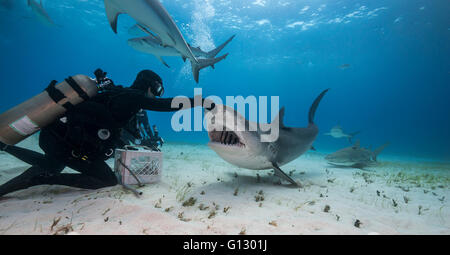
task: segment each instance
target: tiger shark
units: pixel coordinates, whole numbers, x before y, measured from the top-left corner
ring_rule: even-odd
[[[325,159],[332,165],[349,167],[362,168],[375,164],[377,161],[377,157],[390,143],[386,143],[373,151],[369,149],[364,148],[360,146],[360,141],[358,140],[355,144],[351,146],[337,151],[333,153],[326,156]]]
[[[118,16],[123,13],[127,14],[137,21],[137,23],[144,27],[149,29],[161,42],[163,47],[172,47],[178,51],[183,58],[182,60],[189,59],[191,63],[194,79],[198,84],[199,78],[199,71],[203,68],[210,66],[205,61],[199,60],[195,57],[191,49],[184,38],[174,21],[159,0],[104,0],[105,8],[108,20],[114,32],[117,33]]]
[[[263,142],[262,137],[265,133],[266,128],[262,128],[261,124],[249,121],[244,117],[232,108],[227,106],[216,106],[206,120],[210,141],[207,145],[226,161],[239,167],[254,170],[263,170],[274,169],[276,175],[296,186],[299,184],[281,170],[280,166],[284,165],[296,159],[310,149],[319,132],[318,126],[314,123],[314,116],[320,102],[329,89],[327,89],[318,96],[310,108],[309,113],[309,125],[305,128],[286,127],[283,123],[284,113],[285,111],[283,107],[277,116],[271,124],[266,124],[279,129],[278,138],[271,142]],[[245,126],[245,130],[241,131],[236,127]],[[259,127],[254,131],[250,131],[252,127]]]
[[[34,13],[41,22],[47,25],[53,26],[55,24],[46,11],[43,6],[42,0],[38,3],[34,0],[27,0],[27,3],[31,8]]]
[[[331,129],[329,133],[325,133],[324,135],[328,135],[333,137],[336,138],[348,138],[350,143],[352,144],[352,138],[356,135],[360,133],[360,131],[348,134],[345,134],[343,130],[339,124]]]
[[[181,56],[179,52],[175,48],[169,47],[163,47],[160,40],[158,38],[151,36],[135,38],[128,40],[128,45],[134,49],[138,51],[146,53],[151,54],[158,58],[165,66],[170,67],[163,59],[164,56]],[[202,58],[212,60],[213,64],[211,65],[214,69],[214,64],[225,58],[223,56],[216,59],[215,60],[215,56],[235,37],[233,36],[223,44],[218,47],[212,51],[206,52],[200,49],[200,47],[195,48],[190,46],[193,53],[197,58]]]

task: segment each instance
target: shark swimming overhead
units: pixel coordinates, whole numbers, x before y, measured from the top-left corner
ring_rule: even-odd
[[[107,17],[114,32],[117,33],[117,26],[118,16],[123,13],[127,14],[137,21],[137,23],[151,31],[161,42],[163,47],[170,46],[177,50],[184,59],[189,59],[191,63],[194,79],[198,84],[199,78],[199,71],[203,68],[209,66],[204,64],[196,58],[174,21],[159,0],[104,0]]]
[[[40,21],[45,24],[48,25],[52,26],[55,25],[55,24],[46,11],[43,6],[42,1],[42,0],[38,3],[34,0],[27,0],[28,7],[29,6],[30,6],[33,12]]]
[[[377,162],[377,156],[390,144],[388,143],[385,144],[373,151],[368,149],[360,147],[360,141],[358,140],[353,146],[342,149],[334,153],[327,155],[325,158],[329,163],[334,165],[350,167],[361,168],[372,165]]]
[[[128,41],[128,45],[138,51],[154,55],[156,57],[165,65],[168,67],[170,66],[164,61],[163,57],[170,56],[174,56],[178,57],[182,56],[179,51],[172,47],[168,46],[164,47],[161,40],[150,33],[144,28],[137,25],[137,27],[148,33],[149,36],[130,39]],[[214,65],[224,59],[227,55],[227,54],[218,58],[215,58],[218,54],[227,44],[231,42],[235,35],[234,35],[224,43],[215,49],[211,51],[207,52],[203,51],[198,47],[196,48],[189,46],[197,59],[204,65],[206,64],[204,59],[208,60],[210,64],[214,69]]]
[[[360,131],[348,134],[345,134],[343,130],[339,124],[331,129],[329,133],[325,133],[324,135],[328,135],[333,137],[336,138],[348,138],[350,143],[352,143],[352,138],[356,135],[360,133]]]
[[[319,130],[316,124],[314,124],[314,116],[320,102],[328,90],[328,89],[320,94],[311,106],[309,113],[309,125],[305,128],[286,127],[283,123],[284,108],[281,109],[279,114],[271,124],[272,128],[279,128],[279,133],[278,138],[273,142],[263,142],[262,137],[267,129],[255,128],[256,127],[261,127],[261,124],[250,122],[232,108],[225,106],[217,106],[211,113],[213,117],[207,121],[210,141],[208,145],[213,150],[226,161],[239,167],[255,170],[261,170],[274,169],[276,175],[294,185],[298,185],[295,181],[281,170],[280,166],[288,163],[299,157],[307,151],[311,149],[312,145],[318,134]],[[239,126],[247,127],[242,131],[236,127]],[[246,131],[248,130],[257,130],[255,131]]]

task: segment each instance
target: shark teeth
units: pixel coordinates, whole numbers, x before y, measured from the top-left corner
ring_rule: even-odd
[[[244,147],[245,145],[246,144],[242,143],[239,137],[235,132],[231,131],[219,131],[213,130],[215,131],[209,132],[210,141],[215,143],[219,143],[223,145],[232,146]]]

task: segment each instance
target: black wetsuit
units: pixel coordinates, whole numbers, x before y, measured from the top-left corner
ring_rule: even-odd
[[[121,88],[97,95],[93,98],[78,105],[66,114],[67,119],[65,124],[62,120],[57,120],[47,127],[41,130],[39,144],[45,154],[41,154],[36,152],[15,146],[7,146],[4,151],[33,166],[20,175],[0,186],[0,196],[19,190],[25,189],[32,186],[45,184],[54,185],[62,185],[87,189],[95,189],[117,185],[117,179],[111,168],[104,161],[110,157],[110,150],[120,146],[120,133],[122,128],[126,126],[130,119],[142,109],[163,112],[171,112],[180,110],[183,106],[171,108],[172,98],[160,99],[147,98],[142,92],[125,88]],[[109,138],[105,140],[99,139],[98,131],[106,128],[109,132]],[[78,174],[61,173],[66,166],[78,172]],[[193,99],[191,99],[191,107],[194,107]]]
[[[141,110],[134,116],[132,118],[129,122],[124,128],[122,132],[121,139],[125,144],[129,144],[134,143],[138,140],[150,139],[153,135],[148,119],[147,111]]]

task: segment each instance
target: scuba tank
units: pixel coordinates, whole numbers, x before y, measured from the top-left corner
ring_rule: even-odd
[[[66,111],[72,108],[76,105],[94,96],[105,86],[109,85],[110,80],[106,78],[106,73],[98,69],[95,73],[97,79],[93,79],[85,75],[77,75],[68,78],[64,81],[58,84],[53,80],[48,87],[43,92],[15,107],[1,114],[0,115],[0,141],[9,145],[14,145],[18,143],[42,129],[64,115]]]

